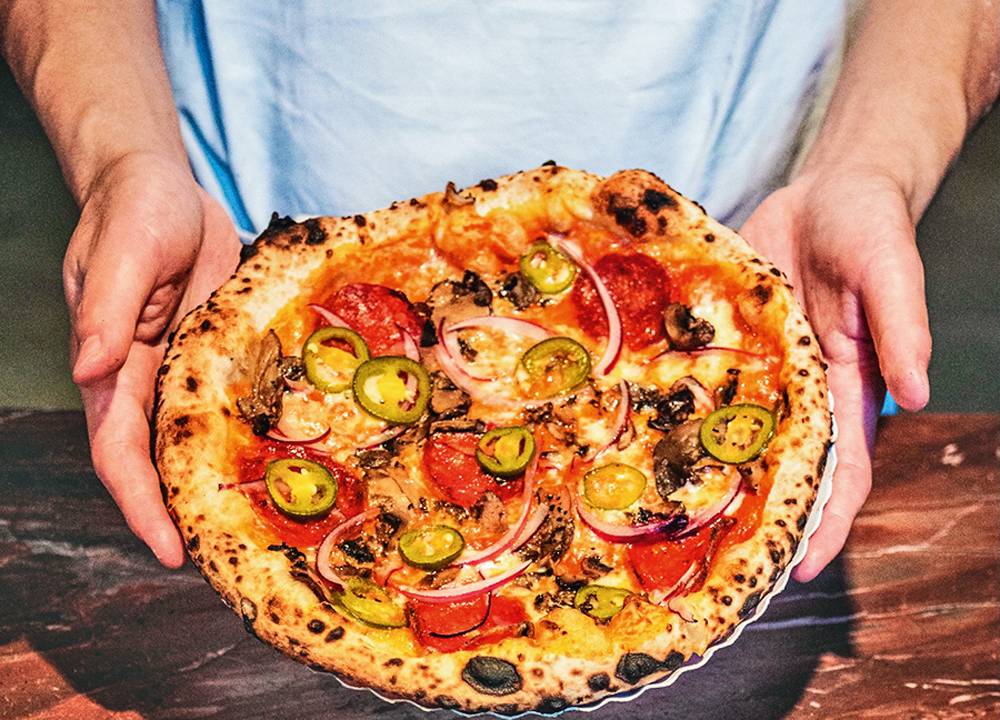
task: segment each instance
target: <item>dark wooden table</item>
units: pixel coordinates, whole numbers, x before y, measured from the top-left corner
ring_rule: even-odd
[[[668,718],[935,718],[1000,717],[1000,581],[1000,483],[998,477],[1000,418],[990,415],[915,415],[886,419],[878,437],[874,490],[844,553],[812,584],[790,586],[734,646],[720,651],[706,667],[681,677],[673,687],[648,693],[628,706],[612,704],[593,717]],[[407,705],[388,705],[367,693],[343,689],[332,677],[310,671],[256,642],[190,566],[179,572],[164,571],[130,533],[90,469],[83,423],[80,414],[0,410],[0,718],[289,718],[424,717],[422,712]]]

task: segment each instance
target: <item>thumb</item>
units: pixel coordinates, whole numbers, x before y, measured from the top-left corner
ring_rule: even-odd
[[[151,258],[148,244],[125,228],[112,224],[103,228],[88,261],[80,290],[78,303],[71,317],[77,350],[73,366],[73,381],[80,385],[89,385],[119,370],[126,360],[140,316],[157,280],[156,262]]]

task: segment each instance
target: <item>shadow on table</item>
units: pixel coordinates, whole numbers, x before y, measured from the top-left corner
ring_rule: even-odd
[[[164,571],[126,530],[117,510],[89,470],[79,416],[47,414],[30,433],[19,435],[16,446],[0,438],[0,510],[0,653],[6,654],[0,716],[82,717],[78,706],[66,700],[82,694],[96,706],[149,718],[250,717],[297,720],[319,717],[422,717],[424,713],[407,705],[388,705],[369,694],[343,689],[332,676],[316,673],[286,659],[245,634],[242,624],[190,566],[179,572]],[[721,650],[704,668],[681,677],[672,687],[651,691],[627,707],[632,718],[781,718],[801,699],[824,654],[850,656],[851,606],[842,564],[838,560],[809,586],[791,585],[732,647]],[[591,716],[612,717],[626,709],[614,703]],[[65,438],[55,449],[51,437]]]

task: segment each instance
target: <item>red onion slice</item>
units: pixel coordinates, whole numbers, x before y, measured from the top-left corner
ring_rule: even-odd
[[[689,389],[692,393],[695,404],[695,414],[708,414],[716,409],[716,403],[714,398],[702,384],[694,378],[690,376],[686,376],[677,380],[673,385],[681,385]]]
[[[489,402],[496,399],[482,385],[482,380],[471,375],[457,362],[445,339],[444,326],[443,320],[438,327],[439,342],[434,346],[434,354],[439,364],[452,383],[467,393],[475,400],[483,402]]]
[[[577,512],[583,522],[601,537],[613,542],[631,542],[644,538],[660,534],[664,539],[676,537],[679,530],[678,526],[683,515],[675,515],[666,519],[642,525],[623,526],[605,521],[586,508],[578,495],[574,500]]]
[[[567,255],[586,272],[594,284],[602,303],[608,321],[608,340],[604,353],[594,369],[595,375],[606,375],[613,369],[620,355],[622,344],[622,331],[619,313],[607,288],[595,269],[585,260],[582,250],[573,242],[565,238],[554,235],[549,235],[549,241],[558,249]]]
[[[702,561],[700,560],[692,560],[689,566],[673,585],[668,588],[655,590],[649,593],[650,601],[656,604],[661,604],[677,595],[689,582],[695,578],[699,570]]]
[[[627,381],[623,379],[618,384],[620,395],[619,407],[614,422],[611,439],[594,455],[593,459],[595,460],[612,447],[616,445],[624,433],[628,425],[630,416],[631,396],[629,386]]]
[[[656,361],[668,355],[696,355],[714,352],[728,352],[758,358],[766,358],[765,354],[754,352],[740,348],[725,346],[713,346],[709,345],[689,350],[666,349],[650,358],[643,364],[648,364]]]
[[[552,336],[549,330],[534,322],[517,318],[486,315],[466,319],[452,324],[446,328],[446,333],[452,333],[460,330],[478,327],[490,328],[523,336],[538,341],[544,340]]]
[[[526,560],[499,574],[475,582],[429,590],[423,590],[415,587],[399,585],[393,587],[404,596],[417,600],[430,603],[449,603],[473,598],[501,587],[524,573],[531,565],[533,561]]]
[[[316,560],[317,570],[324,579],[342,586],[346,585],[345,581],[336,574],[330,561],[330,555],[338,540],[349,531],[380,514],[381,509],[376,506],[341,523],[330,531],[319,546]]]
[[[725,512],[738,495],[742,482],[741,476],[735,471],[731,473],[730,484],[725,493],[719,500],[711,505],[688,516],[688,523],[681,531],[672,537],[679,539],[690,535],[713,522]]]
[[[361,447],[365,449],[376,447],[400,435],[408,429],[409,426],[401,425],[391,427],[384,431],[374,435],[368,438]]]
[[[227,483],[220,483],[218,486],[218,490],[240,489],[248,491],[261,490],[266,490],[266,482],[263,480],[250,480],[252,481],[247,481]]]
[[[526,470],[523,481],[524,487],[522,494],[523,505],[519,517],[508,529],[498,541],[483,549],[472,551],[468,550],[458,559],[457,564],[468,565],[473,565],[485,562],[493,559],[509,549],[516,549],[517,541],[525,542],[530,535],[525,536],[526,531],[539,514],[542,519],[535,526],[534,530],[544,521],[545,511],[544,507],[539,508],[534,515],[529,515],[534,494],[535,480],[538,458],[537,453]]]
[[[317,304],[309,304],[308,307],[315,312],[326,321],[329,326],[334,327],[344,327],[350,329],[350,325],[339,316],[322,306]]]
[[[403,354],[408,358],[417,362],[420,362],[419,346],[413,336],[402,327],[397,325],[402,338]]]
[[[282,423],[279,421],[278,425],[267,432],[266,436],[272,440],[289,444],[300,445],[309,445],[322,442],[329,436],[331,429],[328,425],[325,430],[318,434],[308,436],[291,433],[286,432],[282,427]]]

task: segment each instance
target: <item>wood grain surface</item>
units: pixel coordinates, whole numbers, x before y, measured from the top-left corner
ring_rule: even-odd
[[[613,704],[588,716],[595,718],[755,718],[1000,718],[1000,480],[998,476],[1000,417],[989,415],[913,415],[886,419],[878,436],[874,490],[842,555],[812,584],[790,585],[735,645],[716,654],[708,665],[627,705]],[[255,641],[190,565],[180,572],[164,571],[132,535],[90,469],[83,420],[80,414],[0,410],[0,718],[257,718],[303,720],[318,718],[421,718],[425,713],[408,705],[390,705],[365,692],[343,689],[333,677],[308,670]]]

